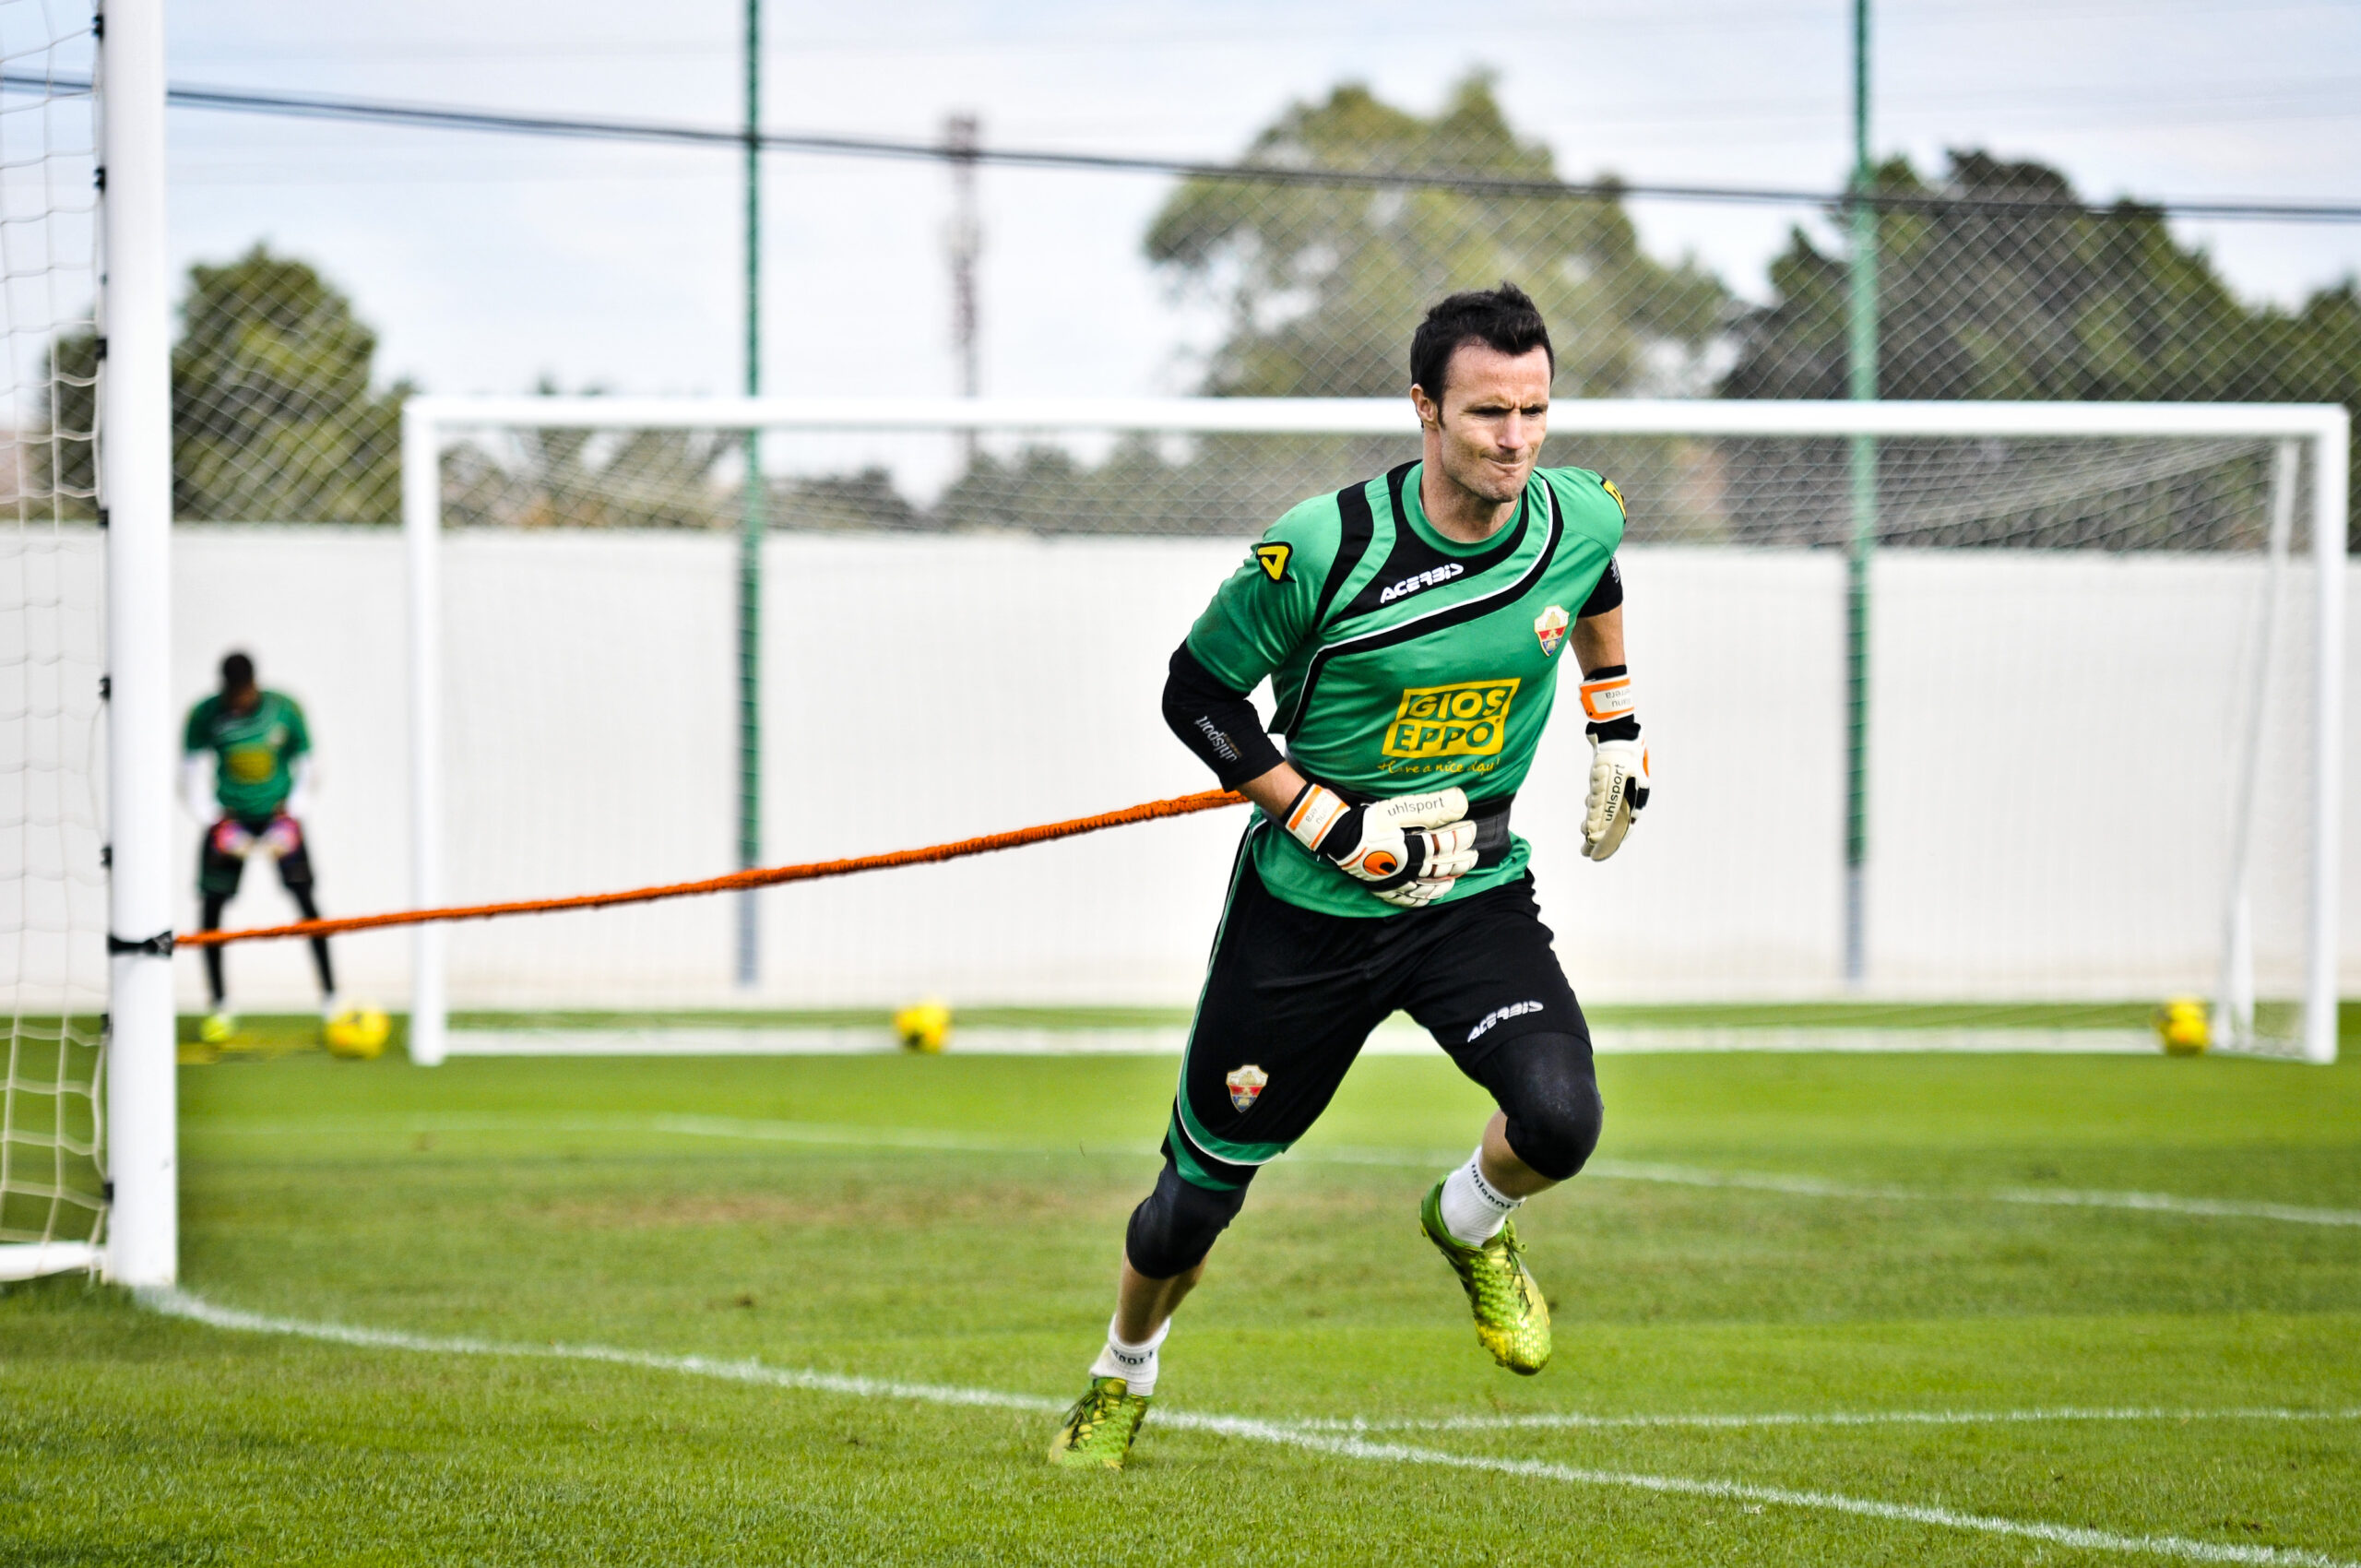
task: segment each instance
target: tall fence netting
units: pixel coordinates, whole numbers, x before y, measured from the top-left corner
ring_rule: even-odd
[[[2241,822],[2260,1037],[2290,1035],[2305,953],[2311,763],[2309,566],[2268,555],[2277,450],[2272,441],[2196,438],[1890,438],[1877,442],[1868,746],[1867,976],[1859,992],[1843,976],[1845,542],[1857,524],[1846,437],[1638,437],[1589,433],[1565,403],[1543,461],[1599,469],[1629,497],[1630,633],[1660,780],[1647,821],[1615,861],[1593,867],[1576,853],[1583,755],[1578,725],[1560,723],[1517,801],[1515,826],[1536,843],[1546,909],[1583,993],[1608,1001],[1881,998],[2035,1002],[2215,994]],[[1202,787],[1157,711],[1165,662],[1214,587],[1285,505],[1415,458],[1409,437],[1059,431],[769,432],[763,438],[763,859],[802,861],[964,837]],[[736,819],[735,528],[748,504],[739,434],[457,427],[442,442],[446,897],[457,903],[587,891],[729,870]],[[1231,813],[967,862],[765,892],[760,984],[738,989],[725,900],[461,926],[449,934],[453,1005],[481,1010],[868,1005],[938,992],[968,1002],[1186,1003],[1242,816]],[[373,676],[356,667],[334,677],[364,707]],[[373,541],[322,535],[321,571],[332,557]]]
[[[106,1004],[106,875],[101,855],[103,594],[89,461],[93,368],[65,363],[57,346],[92,334],[98,287],[94,103],[86,87],[40,87],[52,77],[87,83],[94,54],[89,9],[37,0],[0,0],[0,65],[13,87],[0,101],[0,987],[5,987],[6,1065],[0,1087],[0,1259],[36,1257],[41,1243],[97,1241],[104,1217],[101,1084]]]

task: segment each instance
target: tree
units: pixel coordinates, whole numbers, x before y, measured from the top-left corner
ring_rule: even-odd
[[[1877,171],[1881,191],[1958,200],[1889,211],[1879,220],[1879,393],[1886,398],[2339,401],[2361,409],[2361,303],[2351,281],[2317,294],[2298,312],[2249,307],[2238,300],[2204,255],[2176,243],[2159,208],[2123,200],[2103,213],[2090,212],[2062,173],[2035,162],[2004,162],[1979,152],[1954,152],[1941,184],[1930,187],[1904,159]],[[1721,386],[1726,397],[1840,398],[1847,394],[1848,257],[1821,253],[1799,229],[1771,269],[1774,300],[1742,323],[1742,352]],[[2180,478],[2155,491],[2156,523],[2114,543],[2223,542],[2251,529],[2250,507],[2231,499],[2252,487],[2215,478]],[[1837,477],[1822,498],[1788,487],[1791,506],[1754,516],[1754,529],[1788,532],[1818,527],[1805,514],[1841,510]],[[1975,204],[1995,197],[2025,205],[2003,210]],[[1907,478],[1888,465],[1883,489]]]
[[[1513,279],[1535,296],[1551,326],[1561,394],[1579,396],[1629,394],[1649,380],[1652,350],[1698,351],[1722,321],[1727,296],[1718,281],[1687,263],[1669,267],[1645,255],[1619,200],[1597,197],[1492,195],[1452,186],[1453,174],[1556,181],[1549,149],[1520,139],[1501,111],[1486,75],[1464,79],[1431,119],[1385,104],[1361,85],[1341,85],[1321,104],[1294,103],[1253,140],[1245,164],[1434,175],[1438,183],[1411,189],[1370,189],[1206,178],[1186,180],[1154,220],[1145,244],[1149,257],[1182,281],[1228,291],[1230,332],[1213,356],[1204,390],[1218,394],[1399,397],[1406,390],[1408,334],[1429,305],[1446,292]]]
[[[183,332],[172,359],[174,516],[192,520],[394,522],[399,508],[399,408],[407,385],[379,394],[371,387],[375,334],[354,315],[350,303],[306,263],[273,255],[260,244],[227,266],[194,266],[182,308]],[[51,346],[50,437],[33,446],[36,477],[80,507],[95,491],[95,462],[89,434],[95,419],[99,359],[96,337],[87,331],[64,335]]]
[[[399,409],[406,385],[379,393],[371,386],[376,334],[355,316],[350,302],[304,262],[274,255],[260,244],[229,265],[192,267],[180,340],[172,356],[175,512],[185,519],[392,523],[399,511]]]

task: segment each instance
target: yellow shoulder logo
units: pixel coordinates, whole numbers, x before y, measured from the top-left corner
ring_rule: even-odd
[[[1284,575],[1292,552],[1292,547],[1285,543],[1264,543],[1253,547],[1253,555],[1263,571],[1270,580],[1276,582],[1284,580]]]
[[[1603,489],[1615,500],[1620,511],[1628,517],[1628,506],[1621,492],[1612,481],[1602,477],[1600,481]]]

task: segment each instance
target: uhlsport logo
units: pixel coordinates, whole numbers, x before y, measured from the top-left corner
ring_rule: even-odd
[[[1405,690],[1382,750],[1386,756],[1404,758],[1430,758],[1468,755],[1494,755],[1501,752],[1511,703],[1520,683],[1518,677]]]
[[[1255,1064],[1245,1064],[1226,1075],[1226,1083],[1230,1099],[1240,1112],[1247,1111],[1256,1101],[1268,1080],[1268,1075]]]
[[[1252,554],[1260,568],[1271,582],[1284,581],[1287,567],[1291,555],[1291,546],[1287,543],[1262,543],[1254,547]]]
[[[1553,656],[1564,639],[1570,622],[1567,612],[1562,607],[1553,604],[1547,607],[1535,621],[1534,629],[1545,658]]]

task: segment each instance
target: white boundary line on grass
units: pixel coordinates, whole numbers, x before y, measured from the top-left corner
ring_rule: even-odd
[[[2166,1535],[2142,1536],[1776,1487],[1572,1467],[1548,1461],[1461,1455],[1254,1419],[1158,1410],[1158,1425],[1304,1449],[1352,1459],[1446,1467],[1691,1497],[1781,1506],[2047,1542],[2088,1550],[2159,1556],[2195,1562],[2292,1568],[2361,1568],[2361,1564],[2299,1549],[2216,1543]],[[267,1334],[358,1347],[436,1354],[583,1361],[843,1396],[1048,1413],[1062,1408],[1060,1402],[1034,1396],[769,1367],[758,1361],[669,1355],[601,1346],[531,1345],[355,1327],[273,1316],[219,1306],[176,1289],[138,1291],[141,1303],[160,1313],[231,1331]]]
[[[1583,1173],[1594,1179],[1768,1192],[1791,1195],[1876,1201],[1983,1201],[2026,1206],[2106,1208],[2201,1218],[2248,1218],[2340,1228],[2361,1228],[2361,1210],[2136,1192],[2015,1187],[1956,1192],[1845,1183],[1804,1175],[1723,1170],[1655,1163],[1594,1158]],[[1015,1144],[920,1130],[681,1115],[547,1120],[465,1113],[405,1119],[385,1130],[397,1133],[481,1132],[594,1133],[635,1132],[754,1141],[1015,1155],[1091,1154],[1148,1158],[1148,1148],[1109,1149]],[[1449,1151],[1318,1146],[1296,1151],[1287,1158],[1315,1163],[1447,1169],[1465,1156]],[[305,1130],[326,1133],[376,1130],[365,1123],[225,1123],[199,1130],[257,1135]]]
[[[1966,1426],[2066,1422],[2183,1422],[2203,1420],[2275,1422],[2361,1421],[2361,1408],[2307,1409],[2281,1407],[2253,1407],[2204,1409],[2155,1407],[2061,1407],[2007,1410],[1800,1412],[1600,1415],[1566,1413],[1431,1418],[1304,1420],[1290,1424],[1306,1430],[1348,1431],[1432,1431],[1679,1428],[1740,1430],[1782,1427]]]

